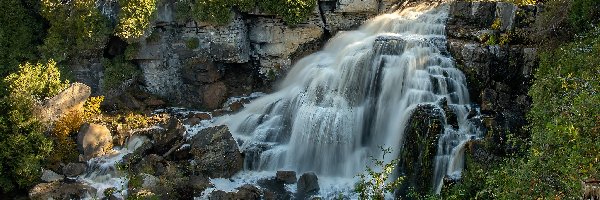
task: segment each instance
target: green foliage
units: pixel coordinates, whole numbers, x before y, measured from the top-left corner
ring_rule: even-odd
[[[186,41],[186,47],[190,49],[195,49],[199,47],[199,42],[200,42],[198,38],[191,38]]]
[[[122,0],[120,2],[121,8],[119,14],[119,22],[115,30],[115,34],[124,40],[130,43],[135,41],[142,36],[143,36],[145,31],[150,27],[150,23],[156,12],[157,0]]]
[[[104,77],[104,84],[103,86],[106,91],[113,89],[119,86],[125,81],[131,79],[140,74],[139,69],[134,65],[126,61],[121,56],[115,58],[112,60],[104,59],[103,64],[105,68]]]
[[[372,161],[377,169],[379,167],[381,171],[378,171],[367,166],[366,172],[362,174],[357,175],[359,178],[359,182],[355,186],[355,192],[359,194],[360,199],[372,199],[381,200],[385,199],[386,193],[393,193],[400,185],[404,177],[399,177],[395,179],[396,180],[392,179],[392,174],[397,165],[398,165],[399,159],[395,159],[388,163],[385,163],[385,157],[387,154],[391,154],[391,148],[386,148],[380,147],[383,153],[381,161],[372,157]]]
[[[280,16],[287,24],[296,24],[305,20],[311,13],[317,4],[317,0],[194,0],[181,0],[176,3],[176,18],[179,20],[187,20],[191,19],[211,23],[217,25],[222,25],[226,24],[232,19],[233,15],[232,8],[236,8],[243,12],[249,12],[256,8],[259,10],[268,14]]]
[[[41,172],[41,167],[43,162],[52,150],[52,141],[43,135],[45,127],[36,117],[34,113],[34,106],[44,99],[54,96],[67,87],[67,83],[61,81],[59,72],[54,61],[51,60],[46,63],[31,64],[27,63],[19,66],[19,71],[6,77],[3,81],[6,86],[6,90],[0,100],[0,150],[0,186],[3,191],[7,192],[17,188],[22,189],[28,187],[37,182]]]
[[[4,0],[0,2],[0,13],[1,11],[0,20],[1,27],[0,30],[0,55],[0,77],[4,77],[9,74],[17,70],[19,64],[27,60],[31,60],[36,58],[36,49],[35,47],[41,38],[42,28],[42,23],[36,16],[37,9],[39,10],[38,6],[26,4],[26,1],[16,0]]]
[[[258,1],[259,8],[263,11],[270,14],[277,15],[282,17],[286,23],[291,24],[296,24],[301,22],[305,20],[311,13],[314,9],[317,3],[315,0],[265,0],[261,1]]]
[[[600,94],[600,76],[600,28],[583,36],[579,36],[577,40],[541,54],[540,59],[540,65],[535,74],[535,81],[529,92],[533,102],[532,107],[527,116],[530,123],[531,136],[529,148],[524,151],[525,157],[518,157],[514,156],[506,158],[496,166],[484,163],[474,163],[467,159],[467,170],[462,182],[451,187],[445,196],[450,199],[476,198],[481,199],[520,199],[524,198],[533,199],[574,199],[581,198],[582,191],[581,184],[584,180],[600,178],[600,141],[596,139],[600,134]],[[527,146],[522,144],[515,144],[519,146]]]
[[[596,0],[573,0],[571,6],[569,14],[569,20],[576,31],[580,31],[578,32],[589,30],[595,25],[600,22],[600,3]]]
[[[53,59],[59,62],[70,59],[74,57],[85,57],[98,55],[103,49],[111,31],[108,25],[108,20],[96,9],[94,0],[79,0],[75,1],[49,0],[42,0],[42,5],[41,14],[51,23],[43,45],[39,47],[44,58],[49,59]]]

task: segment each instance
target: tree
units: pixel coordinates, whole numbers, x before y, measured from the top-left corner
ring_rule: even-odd
[[[45,127],[37,118],[34,113],[35,112],[34,105],[38,104],[44,99],[54,96],[67,87],[67,83],[60,80],[60,74],[56,66],[56,62],[51,60],[46,63],[31,64],[27,63],[19,66],[19,71],[4,78],[3,82],[6,86],[4,93],[0,99],[0,112],[3,113],[0,117],[0,187],[3,192],[9,192],[15,189],[23,189],[30,186],[38,181],[41,171],[41,167],[43,162],[52,150],[52,142],[44,135]]]

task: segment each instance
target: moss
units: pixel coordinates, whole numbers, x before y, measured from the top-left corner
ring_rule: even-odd
[[[199,44],[200,42],[198,38],[191,38],[186,40],[186,47],[190,49],[195,49],[199,47]]]

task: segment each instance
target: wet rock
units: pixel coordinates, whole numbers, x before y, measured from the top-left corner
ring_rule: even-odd
[[[166,170],[165,161],[163,158],[155,154],[150,154],[141,159],[140,161],[133,165],[132,171],[136,173],[143,173],[151,175],[158,176],[162,175],[165,171]]]
[[[268,179],[258,180],[258,185],[263,189],[264,197],[265,200],[271,199],[275,200],[276,198],[277,200],[284,199],[292,199],[293,195],[292,193],[287,190],[285,184],[281,181],[276,178],[270,178]]]
[[[200,175],[193,175],[190,177],[189,184],[192,189],[194,194],[200,194],[206,189],[213,186],[212,185],[209,179],[204,176]]]
[[[91,94],[91,89],[87,85],[80,83],[72,83],[69,87],[50,99],[43,103],[42,107],[36,108],[37,116],[39,116],[41,121],[55,121],[65,114],[71,111],[78,110],[82,109],[84,103]]]
[[[62,181],[64,178],[64,176],[56,173],[53,171],[45,169],[43,169],[42,172],[41,180],[45,182],[53,182]]]
[[[238,192],[226,192],[218,190],[216,191],[211,192],[210,197],[209,195],[209,200],[227,200],[231,199],[242,200],[257,200],[261,199],[261,193],[259,189],[254,186],[247,184],[237,188]]]
[[[104,155],[107,152],[112,148],[112,136],[109,130],[106,126],[102,125],[95,124],[85,123],[80,129],[78,133],[77,140],[77,145],[79,150],[83,155],[83,160],[88,160],[91,158]]]
[[[183,121],[183,124],[187,125],[194,126],[200,123],[202,121],[198,118],[192,117],[194,118],[188,118]]]
[[[413,188],[418,194],[427,194],[431,189],[431,180],[433,180],[434,165],[434,161],[437,151],[437,146],[440,135],[443,134],[444,115],[444,111],[435,105],[427,104],[423,104],[417,106],[412,113],[405,131],[404,149],[399,156],[400,159],[399,172],[405,176],[405,180],[400,188],[399,194],[403,194],[407,192],[409,188]]]
[[[33,187],[29,192],[29,197],[34,200],[59,199],[83,199],[90,196],[94,196],[97,192],[96,189],[82,183],[69,183],[54,182],[50,183],[41,183]]]
[[[256,200],[260,199],[261,194],[260,190],[256,187],[252,185],[247,184],[237,188],[238,192],[235,193],[234,198],[235,199],[241,199]]]
[[[293,184],[297,182],[296,173],[297,172],[291,171],[277,171],[276,174],[276,178],[277,180],[282,182],[286,184]]]
[[[63,167],[62,171],[65,176],[70,177],[75,177],[82,174],[86,172],[87,168],[87,164],[85,163],[68,163],[67,165]]]
[[[163,127],[164,127],[163,131],[156,131],[152,133],[150,137],[153,141],[153,152],[162,155],[170,150],[174,146],[179,142],[183,140],[183,135],[185,132],[185,128],[181,122],[181,121],[176,118],[172,117]]]
[[[299,199],[305,199],[305,198],[318,193],[320,189],[318,182],[318,178],[316,174],[313,172],[308,172],[303,174],[302,174],[298,180],[296,197]]]
[[[228,126],[220,126],[216,127],[212,127],[202,130],[191,139],[191,153],[195,162],[196,162],[195,171],[206,175],[211,178],[224,177],[230,177],[239,171],[243,168],[243,159],[236,142],[229,131]]]

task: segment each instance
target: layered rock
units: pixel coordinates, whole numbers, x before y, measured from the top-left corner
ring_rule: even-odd
[[[269,91],[272,83],[287,73],[289,68],[300,58],[320,49],[326,40],[339,31],[355,29],[365,21],[381,13],[389,11],[400,0],[319,0],[312,14],[304,22],[294,25],[287,25],[278,17],[254,11],[247,13],[236,12],[230,23],[222,26],[217,26],[195,21],[179,21],[175,19],[176,12],[174,2],[163,2],[157,5],[157,12],[150,29],[136,44],[129,45],[128,49],[137,49],[137,53],[131,57],[141,70],[141,84],[133,80],[132,87],[139,92],[117,91],[107,95],[107,106],[117,109],[145,110],[148,106],[145,96],[139,97],[134,94],[147,92],[161,98],[174,105],[210,109],[219,108],[227,97],[245,95],[258,91]],[[110,93],[102,87],[104,66],[98,57],[74,62],[73,69],[76,79],[90,85],[94,95]],[[99,0],[96,5],[112,24],[116,24],[118,13],[118,2],[110,0]],[[128,45],[116,37],[111,37],[105,50],[105,56],[112,57],[123,53]],[[134,99],[129,102],[123,98]],[[137,86],[144,87],[141,91]]]
[[[456,66],[465,74],[468,83],[470,96],[474,103],[481,105],[481,111],[484,116],[484,124],[489,131],[486,137],[495,143],[497,154],[505,151],[504,143],[507,132],[523,137],[527,135],[522,128],[526,123],[525,114],[529,109],[532,100],[526,95],[531,85],[533,69],[538,65],[537,50],[528,42],[526,35],[531,32],[531,26],[536,16],[537,8],[533,6],[518,7],[513,4],[498,2],[477,2],[457,1],[451,3],[447,29],[449,51],[456,60]]]

